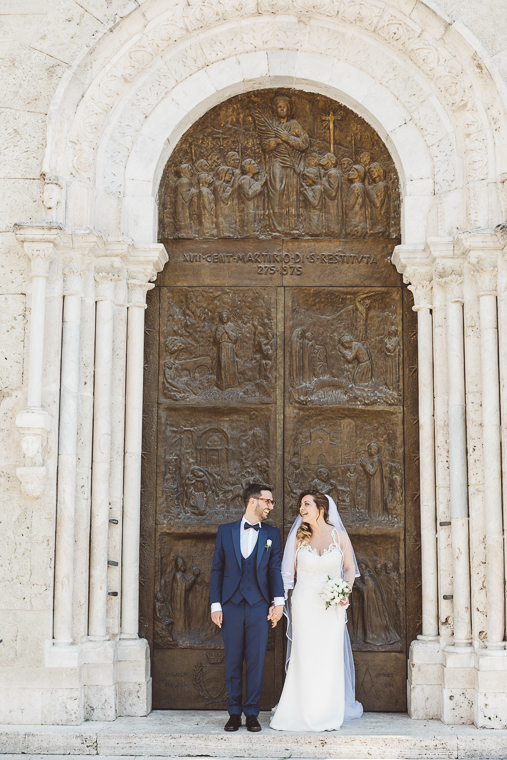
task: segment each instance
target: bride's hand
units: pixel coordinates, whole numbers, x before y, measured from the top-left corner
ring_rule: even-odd
[[[274,628],[283,615],[283,605],[276,606],[272,605],[269,609],[268,615],[267,619],[272,622],[272,627]]]
[[[342,598],[339,603],[340,606],[347,607],[349,606],[349,596],[345,596],[347,597]]]

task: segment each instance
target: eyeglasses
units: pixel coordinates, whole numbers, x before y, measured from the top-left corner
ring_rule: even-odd
[[[259,497],[258,500],[260,500],[265,501],[268,506],[271,505],[273,508],[275,505],[275,501],[272,499],[267,499],[263,497]]]

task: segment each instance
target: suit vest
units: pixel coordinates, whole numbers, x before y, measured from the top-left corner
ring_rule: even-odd
[[[256,566],[257,550],[258,545],[257,542],[249,558],[242,558],[242,571],[239,585],[232,597],[229,599],[235,604],[239,604],[244,598],[248,604],[253,605],[261,601],[265,601],[257,579],[257,570]]]

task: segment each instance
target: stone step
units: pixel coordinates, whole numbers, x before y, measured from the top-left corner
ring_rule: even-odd
[[[120,718],[113,722],[87,722],[80,726],[0,726],[0,753],[4,757],[21,755],[58,760],[63,756],[94,756],[101,759],[127,760],[169,757],[174,759],[211,757],[215,760],[228,760],[232,758],[248,758],[252,760],[312,760],[316,758],[339,760],[503,760],[507,757],[507,730],[477,729],[471,726],[447,726],[438,721],[413,721],[407,715],[395,714],[367,713],[359,720],[345,723],[340,731],[319,733],[277,732],[269,728],[269,712],[260,715],[263,732],[256,734],[248,733],[244,727],[235,733],[224,733],[223,728],[228,716],[225,712],[155,711],[145,718]]]

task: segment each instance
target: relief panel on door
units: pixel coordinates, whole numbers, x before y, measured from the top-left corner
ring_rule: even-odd
[[[167,525],[183,522],[190,525],[216,529],[219,524],[239,519],[244,511],[242,493],[245,485],[253,481],[273,483],[275,479],[276,451],[272,431],[275,425],[274,407],[260,407],[240,410],[185,407],[171,408],[163,404],[159,410],[159,448],[157,523]]]
[[[276,383],[276,290],[269,288],[162,288],[161,308],[162,344],[160,348],[160,397],[169,403],[217,405],[273,402]]]

